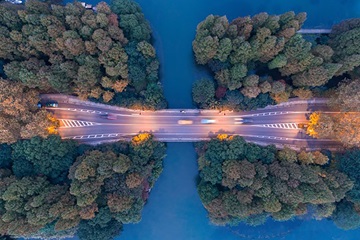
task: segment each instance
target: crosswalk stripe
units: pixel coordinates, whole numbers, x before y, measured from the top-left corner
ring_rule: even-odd
[[[289,129],[299,129],[297,124],[295,123],[278,123],[276,124],[264,124],[260,126],[265,127],[272,128]]]
[[[59,119],[63,124],[65,128],[74,127],[83,127],[92,126],[94,125],[98,123],[96,123],[84,121],[70,120],[63,119]]]
[[[64,125],[67,127],[69,127],[68,121],[67,120],[63,120]]]

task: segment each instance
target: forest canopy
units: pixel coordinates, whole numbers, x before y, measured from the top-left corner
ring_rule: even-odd
[[[138,4],[130,0],[116,0],[111,2],[111,8],[104,1],[97,4],[96,11],[84,8],[79,2],[69,3],[65,6],[57,5],[51,5],[47,2],[42,2],[35,0],[25,2],[25,9],[17,12],[0,5],[0,59],[4,60],[4,71],[9,80],[22,83],[29,88],[37,88],[44,92],[57,92],[71,94],[75,94],[84,99],[88,98],[99,101],[135,108],[157,109],[165,108],[166,104],[158,77],[159,62],[156,58],[155,50],[150,42],[151,30]]]
[[[246,143],[244,139],[238,136],[232,136],[214,139],[208,142],[203,142],[196,144],[196,150],[198,154],[198,162],[200,179],[197,187],[200,198],[209,215],[212,222],[219,225],[232,224],[243,222],[252,225],[259,225],[265,222],[268,217],[278,221],[284,221],[299,216],[311,213],[315,219],[329,218],[334,214],[334,218],[340,221],[340,215],[348,195],[353,187],[355,178],[349,177],[344,173],[327,165],[329,157],[320,152],[296,152],[288,148],[278,150],[273,146],[262,147],[251,143]],[[352,209],[352,205],[347,205]]]
[[[81,239],[112,239],[120,233],[123,224],[140,222],[141,212],[149,195],[149,191],[162,171],[162,161],[165,156],[165,144],[154,141],[152,135],[144,133],[135,137],[132,142],[119,142],[95,146],[79,145],[72,140],[62,140],[57,136],[51,136],[47,138],[36,137],[29,140],[22,140],[12,145],[0,144],[0,235],[9,235],[19,237],[26,237],[39,236],[45,238],[51,238],[77,235]]]
[[[326,86],[330,79],[351,72],[360,65],[360,47],[352,43],[357,40],[360,27],[359,20],[347,20],[334,26],[331,36],[314,40],[308,39],[297,33],[302,26],[306,19],[306,13],[299,13],[289,12],[279,15],[270,15],[263,12],[253,16],[239,17],[230,22],[225,16],[218,16],[210,15],[197,25],[196,36],[193,42],[193,50],[197,63],[208,67],[214,74],[216,93],[212,95],[208,93],[202,102],[194,100],[201,108],[209,108],[247,110],[264,106],[275,103],[285,102],[291,97],[310,98],[319,91],[321,87]],[[193,85],[194,91],[201,91],[201,85]]]

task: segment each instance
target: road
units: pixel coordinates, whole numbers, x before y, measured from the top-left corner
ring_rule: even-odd
[[[83,143],[94,144],[121,139],[129,139],[140,132],[151,132],[156,139],[166,142],[192,142],[209,139],[221,133],[243,136],[246,140],[260,144],[274,144],[279,148],[285,144],[297,149],[303,148],[310,149],[330,149],[335,150],[342,145],[331,139],[315,139],[307,135],[297,127],[297,123],[306,123],[311,112],[318,110],[329,111],[324,100],[300,101],[294,101],[253,111],[243,112],[221,112],[214,110],[184,109],[170,109],[158,111],[139,111],[82,101],[72,97],[61,95],[42,95],[42,102],[54,100],[60,104],[57,108],[48,108],[60,121],[59,133],[63,139],[74,139]],[[191,120],[193,124],[185,125],[178,124],[178,120]],[[208,124],[200,123],[202,119],[213,119],[216,123]],[[116,118],[112,120],[101,117],[101,114],[111,114]],[[241,124],[239,118],[252,119],[252,122]]]

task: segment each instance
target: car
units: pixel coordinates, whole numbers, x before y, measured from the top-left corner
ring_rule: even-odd
[[[42,108],[43,106],[41,102],[38,102],[37,104],[37,108]]]
[[[235,124],[239,124],[252,123],[253,121],[253,119],[247,118],[235,118]]]
[[[54,101],[49,101],[51,102],[47,102],[46,105],[45,103],[46,107],[52,107],[57,108],[58,107],[58,103]]]
[[[245,118],[241,121],[244,123],[252,123],[253,121],[253,119]]]
[[[204,124],[211,124],[216,122],[216,120],[212,119],[201,119],[201,123]]]
[[[188,125],[193,124],[193,121],[191,120],[178,120],[178,124],[183,125]]]
[[[185,113],[187,111],[183,110],[180,110],[180,113]]]
[[[113,120],[117,119],[117,116],[114,114],[104,113],[106,114],[100,114],[100,118],[108,119],[109,120]]]

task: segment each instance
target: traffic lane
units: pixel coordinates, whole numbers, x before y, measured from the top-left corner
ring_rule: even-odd
[[[302,134],[299,129],[283,129],[249,125],[238,125],[202,124],[184,125],[174,124],[156,124],[140,125],[128,124],[111,123],[104,125],[98,125],[83,127],[75,127],[59,128],[59,132],[62,137],[91,134],[106,134],[113,133],[136,134],[140,132],[163,133],[170,133],[176,135],[182,135],[197,134],[206,137],[216,135],[221,133],[247,135],[271,136],[292,137],[306,138],[307,134]]]
[[[157,111],[143,110],[136,110],[123,108],[119,106],[107,105],[103,104],[99,104],[99,106],[95,106],[90,104],[79,104],[59,102],[59,107],[64,108],[84,109],[88,110],[99,111],[110,111],[119,112],[140,114],[140,112],[145,115],[152,114],[165,115],[180,114],[185,116],[187,115],[191,116],[195,115],[210,116],[217,116],[215,115],[225,116],[229,115],[232,116],[245,115],[250,113],[255,114],[265,113],[272,112],[277,112],[286,111],[284,112],[293,111],[308,111],[323,110],[327,107],[318,105],[312,106],[305,104],[290,106],[282,106],[274,108],[268,109],[261,109],[250,111],[243,111],[239,112],[227,111],[212,110],[194,109],[166,109]],[[112,107],[117,107],[120,109],[112,109]]]
[[[262,144],[269,145],[273,144],[278,146],[279,145],[287,145],[291,147],[303,148],[318,149],[332,149],[332,150],[341,148],[342,145],[338,142],[334,141],[317,140],[313,140],[305,139],[301,140],[297,139],[285,140],[281,138],[276,138],[272,137],[266,138],[261,138],[257,136],[245,135],[244,139],[249,142],[253,142],[257,144]],[[154,138],[166,142],[177,142],[185,140],[188,142],[195,142],[207,140],[210,140],[212,136],[203,136],[202,134],[196,133],[178,135],[174,135],[171,133],[154,133]],[[77,136],[76,139],[77,141],[88,144],[92,144],[111,141],[126,140],[130,140],[134,135],[118,134],[119,135],[111,134],[113,135],[93,134],[95,135],[81,136]]]
[[[194,123],[201,123],[201,120],[205,119],[209,119],[214,120],[219,124],[240,124],[240,117],[232,117],[210,116],[206,117],[192,116],[159,116],[130,115],[126,115],[110,113],[118,118],[112,120],[100,115],[106,114],[105,112],[101,113],[96,112],[96,113],[87,112],[69,111],[61,109],[56,109],[58,110],[54,111],[55,115],[58,119],[78,120],[87,121],[97,121],[102,123],[115,122],[121,123],[130,122],[133,124],[149,124],[156,123],[173,124],[177,124],[179,120],[190,120]],[[304,114],[294,113],[295,114],[277,115],[270,116],[244,117],[246,118],[254,120],[253,124],[280,123],[285,123],[296,122],[298,123],[306,121],[306,117]]]

